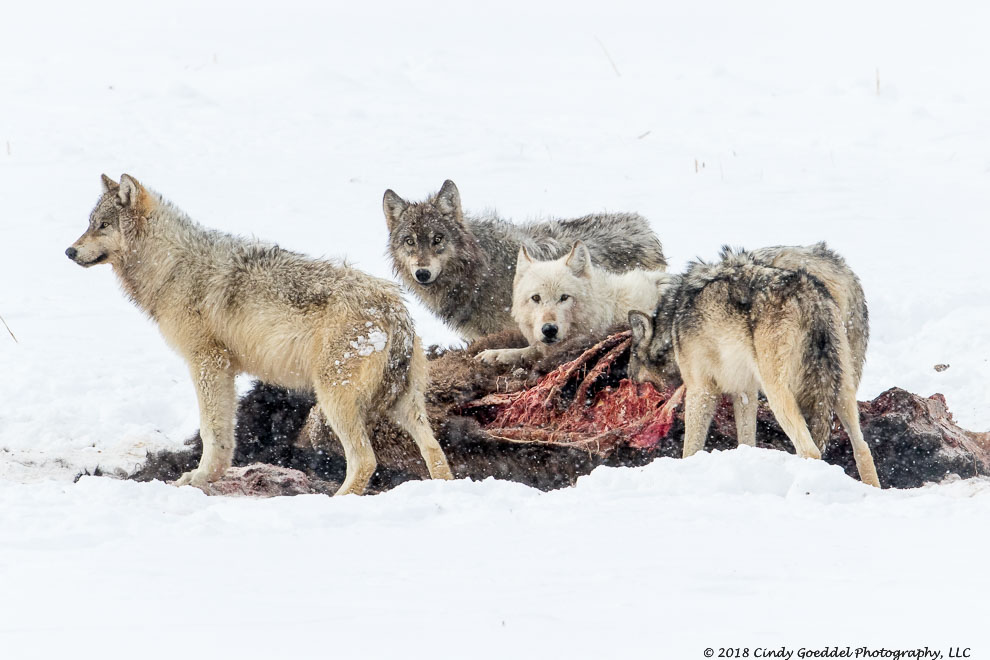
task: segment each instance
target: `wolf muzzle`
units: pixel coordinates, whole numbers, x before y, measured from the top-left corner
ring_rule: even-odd
[[[427,284],[431,282],[431,278],[432,274],[430,270],[421,268],[415,271],[415,276],[418,282],[422,284]]]
[[[543,342],[548,344],[553,343],[557,340],[558,331],[558,325],[547,323],[542,326],[541,331],[543,335],[542,340]]]
[[[108,259],[108,255],[104,253],[100,255],[91,261],[87,262],[81,262],[78,258],[78,251],[74,247],[68,247],[65,251],[66,256],[79,265],[84,266],[90,266],[102,263]]]

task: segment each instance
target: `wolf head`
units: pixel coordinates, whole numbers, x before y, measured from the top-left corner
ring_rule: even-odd
[[[629,312],[628,319],[632,333],[632,341],[627,372],[630,379],[636,382],[650,382],[659,387],[664,387],[675,383],[680,377],[675,357],[672,333],[672,322],[676,307],[680,278],[675,276],[668,282],[660,285],[659,304],[652,314],[634,310]]]
[[[88,267],[103,263],[118,263],[127,250],[129,240],[134,238],[147,221],[149,202],[149,193],[137,180],[126,174],[122,175],[120,184],[103,174],[101,178],[103,193],[90,215],[88,229],[64,252],[67,256],[81,266]]]
[[[518,255],[514,281],[512,315],[530,344],[542,343],[553,344],[581,331],[590,331],[588,317],[594,314],[598,301],[594,298],[591,257],[588,248],[578,240],[567,255],[556,260],[546,261],[536,261],[530,256],[525,247],[521,247]]]
[[[425,287],[430,286],[459,258],[466,252],[466,242],[471,241],[470,232],[466,229],[458,188],[448,179],[436,195],[423,202],[415,203],[408,202],[389,189],[384,193],[383,208],[390,235],[389,251],[397,272],[409,281]]]

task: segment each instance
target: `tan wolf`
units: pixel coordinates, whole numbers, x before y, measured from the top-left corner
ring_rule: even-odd
[[[722,393],[732,394],[739,444],[755,445],[758,391],[765,392],[769,406],[800,456],[820,459],[834,409],[850,437],[861,481],[879,487],[874,460],[861,432],[856,392],[863,359],[853,353],[865,348],[867,333],[863,293],[844,289],[841,295],[849,306],[844,311],[823,280],[803,268],[778,268],[767,263],[781,253],[734,251],[724,247],[719,263],[692,262],[686,272],[661,286],[660,301],[653,317],[638,311],[629,312],[633,343],[629,366],[630,377],[639,381],[661,381],[671,373],[674,361],[686,388],[684,456],[690,456],[703,448],[711,419]],[[860,314],[864,324],[855,342],[845,328],[847,313]],[[792,251],[785,262],[805,248],[773,248]],[[811,435],[810,422],[819,437]],[[831,283],[837,287],[841,277]]]
[[[198,467],[177,479],[177,485],[201,486],[219,478],[230,467],[234,449],[235,375],[244,372],[288,388],[314,391],[319,406],[343,446],[347,463],[346,477],[337,494],[362,493],[377,465],[366,429],[379,415],[385,415],[412,436],[433,478],[451,479],[450,469],[428,423],[423,395],[426,378],[426,360],[397,286],[336,262],[312,259],[269,245],[202,228],[168,201],[125,174],[118,183],[103,174],[103,193],[90,216],[88,229],[65,253],[83,267],[109,262],[128,297],[157,323],[165,339],[187,361],[198,396],[204,452]]]
[[[658,302],[659,284],[671,277],[661,270],[631,270],[621,273],[614,273],[594,265],[589,250],[582,241],[576,241],[569,253],[559,259],[544,261],[533,259],[525,247],[520,247],[514,278],[512,316],[529,344],[526,348],[491,349],[480,352],[476,357],[484,362],[510,364],[538,358],[545,353],[546,347],[577,334],[597,336],[615,323],[625,321],[631,309],[654,309]]]

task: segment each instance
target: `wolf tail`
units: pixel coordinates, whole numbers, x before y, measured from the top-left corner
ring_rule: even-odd
[[[382,400],[377,403],[384,409],[390,409],[402,394],[409,387],[414,365],[421,361],[425,364],[425,357],[407,310],[403,309],[391,319],[391,328],[386,349],[388,356],[382,380]]]
[[[833,412],[841,383],[843,365],[840,354],[841,330],[838,306],[823,284],[812,276],[806,275],[813,292],[803,300],[806,332],[803,349],[803,366],[797,400],[813,440],[820,451],[825,451],[831,433]]]

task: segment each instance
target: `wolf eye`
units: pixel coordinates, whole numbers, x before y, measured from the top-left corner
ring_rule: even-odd
[[[109,227],[110,226],[109,223],[104,221],[105,222],[101,222],[99,226],[100,229],[105,229]]]
[[[539,303],[541,302],[541,298],[539,294],[534,294],[536,295],[531,296],[531,300],[535,303]]]
[[[444,236],[442,234],[438,234],[434,236],[433,240],[433,244],[435,245],[439,245],[443,240]]]
[[[562,294],[559,300],[560,302],[564,302],[569,299],[570,299],[571,296],[567,294]]]
[[[413,238],[408,236],[404,238],[404,243],[409,246],[414,246],[415,242]]]

